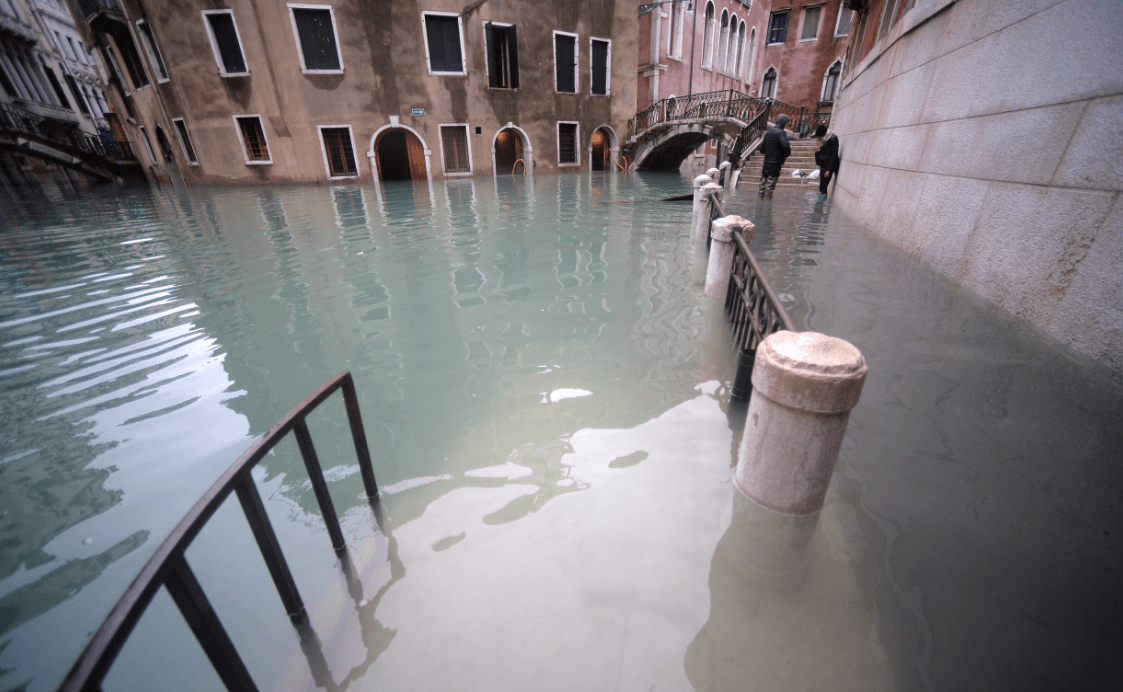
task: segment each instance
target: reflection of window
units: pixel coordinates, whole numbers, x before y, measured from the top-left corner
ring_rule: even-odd
[[[484,22],[489,86],[493,88],[518,88],[519,84],[517,39],[515,26],[498,24],[491,22]]]
[[[460,31],[460,16],[452,14],[423,13],[423,21],[425,26],[427,57],[430,73],[466,74],[462,56],[462,45]]]
[[[806,8],[804,13],[803,24],[800,40],[810,40],[816,38],[820,18],[821,14],[822,6]]]
[[[554,53],[556,69],[555,74],[556,91],[567,93],[577,93],[577,60],[578,56],[576,43],[577,35],[558,31],[553,32],[555,48]]]
[[[357,166],[353,148],[351,131],[349,126],[325,127],[321,125],[320,129],[329,176],[333,178],[354,177],[358,175]]]
[[[609,70],[611,54],[611,44],[609,40],[591,39],[591,93],[597,95],[608,95],[610,86]]]
[[[261,117],[257,115],[248,115],[244,116],[233,116],[237,124],[239,137],[242,144],[246,165],[272,164],[266,138],[262,125]]]
[[[578,163],[577,152],[577,142],[578,124],[573,122],[558,122],[558,159],[560,165],[574,165]]]
[[[821,100],[825,102],[834,101],[837,94],[839,78],[841,73],[841,62],[837,61],[832,64],[827,73],[824,82]]]
[[[776,94],[777,72],[774,68],[770,67],[764,74],[761,87],[760,97],[774,99]]]
[[[164,82],[169,80],[168,74],[150,27],[148,23],[143,20],[138,20],[136,24],[142,43],[149,58],[150,64],[156,73],[158,82]]]
[[[445,173],[471,173],[471,164],[468,144],[467,125],[463,124],[440,125],[444,167]]]
[[[768,44],[784,43],[786,37],[786,33],[789,17],[789,11],[773,13],[770,19]]]
[[[222,76],[240,76],[249,74],[232,10],[203,10],[203,14],[214,54]]]
[[[185,125],[184,119],[173,119],[173,123],[176,128],[185,155],[190,165],[198,165],[198,161]]]
[[[342,61],[338,46],[332,6],[289,4],[289,11],[297,44],[302,72],[311,73],[336,73],[342,71]]]
[[[849,33],[850,25],[855,11],[844,6],[840,8],[834,36],[845,36]]]

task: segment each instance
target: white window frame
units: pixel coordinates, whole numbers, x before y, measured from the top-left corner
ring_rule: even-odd
[[[218,9],[214,10],[200,10],[216,63],[219,69],[219,75],[224,78],[229,77],[241,77],[250,75],[249,62],[240,35],[233,9]],[[230,14],[237,41],[246,67],[245,72],[226,72],[219,48],[210,23],[206,16],[216,14]]]
[[[150,139],[148,135],[146,127],[143,125],[138,125],[138,128],[141,134],[143,143],[146,151],[149,156],[150,160],[153,165],[159,165],[155,153],[151,145]]]
[[[469,177],[474,175],[474,160],[472,152],[471,139],[471,129],[469,123],[438,123],[438,131],[439,147],[441,154],[442,171],[444,172],[445,177]],[[443,129],[446,128],[459,127],[463,127],[466,137],[466,145],[468,156],[469,170],[466,172],[461,171],[455,172],[448,172],[445,157],[445,152],[443,136]]]
[[[737,77],[737,65],[733,63],[738,60],[737,49],[738,44],[737,39],[738,29],[742,21],[735,12],[731,13],[730,21],[728,45],[726,56],[724,74],[731,77]]]
[[[506,23],[483,19],[481,22],[481,30],[483,37],[483,45],[485,52],[484,61],[485,75],[490,81],[490,69],[488,56],[486,52],[489,48],[487,41],[487,33],[486,26],[490,23],[493,27],[504,28],[509,28],[517,25],[510,23]],[[517,91],[517,88],[509,87],[491,87],[489,80],[486,89],[493,89],[505,91]]]
[[[554,73],[555,93],[561,94],[574,95],[580,94],[579,65],[580,61],[579,54],[579,34],[575,33],[558,30],[553,30],[551,37],[551,48],[553,56],[553,61],[555,68]],[[556,43],[556,36],[560,35],[571,37],[574,39],[574,92],[560,92],[558,89],[558,77]]]
[[[730,15],[727,8],[723,8],[722,17],[717,19],[717,29],[719,34],[716,40],[717,46],[714,52],[714,70],[719,74],[725,74],[728,50],[728,38]],[[721,19],[724,19],[726,23],[723,28]]]
[[[232,118],[237,136],[243,152],[244,162],[246,166],[267,165],[273,165],[272,150],[264,126],[263,117],[259,114],[233,114]],[[240,125],[238,121],[239,118],[257,118],[261,126],[262,135],[269,153],[269,159],[264,161],[256,160],[250,160],[248,157],[248,149],[245,142]]]
[[[612,39],[596,37],[590,37],[589,45],[590,65],[590,95],[597,97],[606,97],[611,96],[611,80],[612,58]],[[593,41],[600,41],[608,44],[608,49],[606,59],[606,82],[604,94],[596,94],[592,93],[593,77],[593,51],[592,49]]]
[[[854,10],[850,10],[852,17],[845,33],[840,34],[839,29],[841,18],[847,9],[844,5],[840,5],[836,20],[836,25],[834,31],[834,37],[844,37],[849,35],[849,30],[853,23]]]
[[[671,32],[668,39],[668,57],[678,61],[682,61],[683,26],[685,22],[687,2],[681,1],[676,3],[671,13]]]
[[[342,74],[344,70],[344,65],[338,33],[338,27],[334,13],[334,5],[328,4],[288,3],[287,6],[297,51],[301,72],[305,74]],[[330,15],[338,62],[340,67],[336,69],[307,69],[299,33],[295,20],[294,9],[327,10]]]
[[[187,148],[187,143],[184,141],[181,130],[175,124],[178,122],[183,124],[183,132],[187,131],[185,120],[184,118],[173,118],[172,121],[174,130],[176,131],[177,137],[181,143],[181,149],[183,150],[184,158],[188,163],[189,166],[198,166],[197,151],[195,151],[195,159],[194,162]],[[194,146],[192,143],[192,150],[194,150]]]
[[[747,37],[748,42],[746,49],[747,53],[745,61],[744,71],[742,77],[746,85],[751,85],[753,74],[753,69],[755,65],[756,39],[757,34],[756,27],[751,27]]]
[[[819,37],[819,33],[823,23],[823,15],[825,8],[825,3],[819,4],[806,5],[802,7],[802,11],[800,19],[798,35],[797,43],[810,42],[817,41]],[[802,38],[803,31],[807,16],[808,11],[814,9],[819,9],[819,19],[816,28],[815,36],[808,38]]]
[[[774,64],[770,64],[765,70],[761,72],[762,76],[760,88],[758,90],[758,98],[769,98],[773,100],[778,100],[779,88],[779,70],[775,68]],[[764,76],[771,70],[776,72],[776,78],[774,83],[773,94],[767,97],[764,96],[762,92],[763,88]]]
[[[718,20],[716,11],[716,7],[712,1],[706,3],[706,6],[703,11],[703,47],[700,65],[701,69],[712,71],[714,62],[714,55],[716,42],[717,24]],[[714,9],[714,17],[708,18],[706,14],[712,6]],[[707,30],[709,33],[709,41],[707,44]]]
[[[580,156],[581,147],[580,146],[580,123],[577,121],[556,121],[555,129],[556,147],[558,158],[558,167],[578,167],[581,165]],[[575,162],[562,163],[560,159],[560,124],[572,124],[576,126],[575,133],[574,150]]]
[[[151,24],[144,19],[136,20],[136,33],[149,61],[149,67],[156,77],[156,82],[161,84],[170,82],[170,75],[166,73],[167,64],[162,61],[162,53],[159,52],[159,48],[155,43],[155,36],[151,32]],[[139,27],[143,24],[147,26],[152,39],[151,44],[147,39],[145,32]],[[157,67],[163,65],[165,73],[164,77],[160,78]],[[157,60],[157,53],[161,59]]]
[[[844,67],[844,59],[838,58],[829,65],[827,70],[824,74],[820,92],[820,103],[828,102],[824,97],[827,80],[831,69],[837,64],[839,65],[839,72],[834,89],[835,93],[833,98],[829,101],[831,103],[835,102],[841,89],[841,81],[842,71]]]
[[[352,126],[349,124],[330,124],[326,125],[317,125],[317,132],[322,155],[325,166],[325,171],[329,180],[340,180],[355,179],[361,177],[361,171],[359,161],[359,157],[356,152]],[[356,173],[351,175],[335,176],[331,175],[330,162],[326,150],[326,145],[323,138],[323,129],[342,129],[346,127],[351,143],[352,151],[355,161]]]
[[[787,38],[791,31],[791,14],[793,8],[789,7],[775,10],[769,13],[767,20],[765,31],[765,46],[778,45],[783,45],[787,42]],[[774,16],[783,13],[788,15],[788,20],[785,26],[783,41],[775,42],[771,42],[772,26],[772,20]]]
[[[461,14],[456,12],[430,11],[421,11],[421,19],[422,39],[425,49],[427,74],[437,76],[468,76],[467,67],[468,63],[465,46],[463,19]],[[456,17],[458,24],[458,36],[460,44],[462,71],[433,71],[431,62],[427,30],[425,20],[426,16]]]

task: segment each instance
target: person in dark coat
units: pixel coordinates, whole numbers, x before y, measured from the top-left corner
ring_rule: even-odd
[[[819,124],[814,135],[823,142],[815,155],[816,164],[820,167],[819,201],[826,200],[828,185],[837,173],[840,165],[839,148],[839,141],[836,135],[831,132],[828,136],[826,124]]]
[[[782,114],[776,118],[775,125],[765,134],[760,148],[764,158],[759,190],[759,196],[772,196],[783,165],[792,151],[783,127],[789,122],[789,116]]]

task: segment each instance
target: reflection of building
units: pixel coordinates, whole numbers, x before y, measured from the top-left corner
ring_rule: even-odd
[[[133,141],[140,142],[156,176],[182,177],[188,182],[260,182],[434,178],[499,173],[581,170],[613,164],[603,148],[618,149],[617,132],[632,114],[636,15],[630,5],[601,0],[575,6],[505,0],[472,5],[444,0],[413,6],[345,0],[332,3],[154,2],[143,0],[68,0],[89,39],[105,54],[110,70],[111,92]]]
[[[20,139],[11,125],[18,121],[35,122],[38,130],[69,138],[109,132],[105,115],[108,110],[93,59],[78,33],[71,17],[61,0],[4,0],[0,5],[0,107],[3,111],[4,136],[0,144],[0,184],[17,188],[29,185],[67,188],[84,186],[85,176],[42,154],[39,142],[29,145],[26,137]]]
[[[1122,170],[1119,165],[1123,103],[1123,86],[1118,69],[1123,52],[1119,2],[1112,0],[1070,0],[1042,6],[982,0],[936,1],[878,0],[861,4],[835,119],[843,159],[833,200],[863,225],[923,260],[938,271],[1118,371],[1123,371],[1123,271]]]
[[[828,112],[832,109],[848,43],[848,31],[854,13],[843,6],[843,0],[794,0],[786,3],[775,0],[673,0],[657,4],[640,18],[637,112],[659,100],[721,90],[732,90],[761,98],[771,98],[806,109],[807,113]],[[707,165],[714,165],[716,152],[711,141]],[[641,13],[653,6],[641,4]]]

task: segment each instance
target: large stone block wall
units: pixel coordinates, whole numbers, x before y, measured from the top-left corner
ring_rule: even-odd
[[[832,193],[835,204],[876,233],[999,306],[1034,323],[1086,355],[1123,374],[1123,56],[1123,7],[1118,0],[920,0],[847,76],[832,125],[840,138],[843,163]]]

